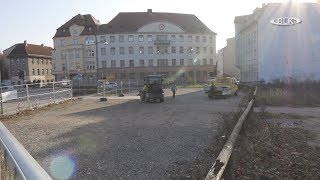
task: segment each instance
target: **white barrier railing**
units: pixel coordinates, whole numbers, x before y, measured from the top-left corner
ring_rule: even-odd
[[[72,84],[68,81],[61,81],[59,82],[51,82],[45,83],[29,84],[9,86],[0,87],[1,92],[0,95],[1,106],[0,109],[0,115],[9,115],[21,112],[21,111],[31,109],[35,109],[35,103],[37,107],[54,103],[66,100],[72,98]]]
[[[1,152],[0,179],[9,179],[38,180],[50,180],[52,179],[46,172],[28,152],[18,141],[0,121],[0,134]]]

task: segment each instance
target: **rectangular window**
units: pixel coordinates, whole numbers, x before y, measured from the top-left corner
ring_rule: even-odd
[[[172,66],[176,66],[176,59],[172,59]]]
[[[62,39],[60,40],[60,44],[62,47],[65,46],[65,41],[66,40]]]
[[[184,36],[183,35],[179,35],[180,42],[184,42]]]
[[[106,54],[106,48],[101,48],[101,56],[105,56]]]
[[[120,60],[120,67],[123,67],[121,68],[125,67],[125,60]]]
[[[102,68],[106,68],[107,67],[106,62],[107,61],[101,61],[102,67]]]
[[[139,54],[144,54],[144,47],[139,47]]]
[[[203,65],[207,65],[207,59],[203,59]]]
[[[120,55],[124,55],[125,53],[125,51],[124,47],[120,47],[119,50],[120,51]]]
[[[114,36],[110,36],[110,43],[114,43],[115,41],[115,37]]]
[[[150,46],[148,48],[148,54],[153,54],[153,48],[154,47]]]
[[[111,47],[110,49],[110,53],[111,55],[115,55],[115,47]]]
[[[203,42],[207,42],[207,40],[206,36],[203,36]]]
[[[147,39],[149,41],[147,42],[152,42],[153,40],[153,36],[152,35],[148,35]]]
[[[203,47],[203,53],[206,54],[207,54],[207,48],[205,47]]]
[[[141,42],[145,41],[144,40],[144,36],[143,35],[139,35],[138,37],[138,41]]]
[[[213,65],[213,59],[210,59],[210,64]]]
[[[41,64],[44,64],[44,60],[42,58],[41,60]],[[23,62],[23,59],[22,60]]]
[[[210,43],[213,43],[213,37],[211,35],[209,38]]]
[[[193,59],[188,59],[188,64],[189,66],[193,65]]]
[[[180,45],[179,51],[180,53],[184,53],[184,48],[181,46]]]
[[[151,67],[153,66],[153,59],[149,59],[148,62],[150,63],[148,64],[150,68]]]
[[[44,75],[44,69],[42,69],[41,73],[42,71],[42,75]]]
[[[33,64],[34,64],[34,60],[33,57],[31,61],[32,63]]]
[[[94,38],[92,37],[86,37],[85,40],[86,45],[89,45],[94,44]]]
[[[176,47],[174,46],[171,47],[171,51],[174,55],[176,52]]]
[[[94,50],[89,49],[85,52],[87,52],[87,57],[94,57]]]
[[[115,68],[116,66],[116,60],[111,60],[111,68]]]
[[[37,74],[40,75],[40,69],[37,69]],[[63,66],[63,70],[65,70],[64,66]],[[64,64],[63,64],[64,65]]]
[[[176,40],[176,35],[171,35],[171,41],[175,42]]]
[[[158,67],[163,67],[168,66],[168,59],[158,59],[157,63]]]
[[[144,60],[142,58],[140,61],[140,67],[144,67],[145,65]]]
[[[133,47],[129,47],[129,54],[134,54],[134,48]]]
[[[80,50],[75,50],[75,56],[76,58],[80,58]]]
[[[74,59],[75,55],[74,50],[71,50],[69,53],[69,57],[70,59]]]
[[[74,45],[78,45],[78,39],[73,39],[73,43]]]
[[[184,66],[184,59],[180,59],[180,66]]]
[[[129,63],[129,67],[134,67],[134,60],[130,60]]]
[[[35,69],[32,69],[32,75],[35,75]]]
[[[128,41],[131,42],[135,41],[134,40],[134,39],[133,35],[129,35],[128,37]]]
[[[196,36],[196,42],[200,42],[200,36]]]
[[[210,47],[210,54],[214,54],[214,52],[213,47]]]
[[[188,53],[193,53],[193,49],[190,45],[190,47],[188,47]]]
[[[44,60],[46,61],[46,64],[48,64],[48,59]]]
[[[48,69],[46,69],[46,75],[48,75]]]
[[[188,35],[188,42],[192,42],[192,35]]]
[[[199,54],[200,52],[200,47],[196,47],[196,54]]]
[[[124,42],[124,35],[119,35],[119,42]]]

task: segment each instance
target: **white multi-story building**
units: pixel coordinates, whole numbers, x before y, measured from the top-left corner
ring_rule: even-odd
[[[107,24],[99,26],[97,34],[98,60],[98,78],[123,79],[142,79],[149,74],[165,74],[170,77],[174,77],[178,80],[187,81],[206,81],[209,75],[214,76],[216,69],[216,33],[213,32],[194,15],[188,14],[166,13],[155,13],[150,9],[146,12],[120,13]]]
[[[317,3],[291,3],[272,3],[265,5],[261,8],[257,8],[253,14],[245,16],[239,16],[235,18],[236,44],[236,58],[237,66],[241,69],[241,82],[254,82],[261,81],[270,82],[277,79],[286,81],[295,80],[302,81],[308,79],[320,80],[320,27],[318,23],[320,16],[320,5]]]

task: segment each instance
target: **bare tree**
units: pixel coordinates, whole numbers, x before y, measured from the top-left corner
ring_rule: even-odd
[[[8,67],[6,66],[5,59],[4,55],[0,53],[0,67],[1,75],[1,79],[7,79],[9,78],[8,73],[8,69],[7,69]]]

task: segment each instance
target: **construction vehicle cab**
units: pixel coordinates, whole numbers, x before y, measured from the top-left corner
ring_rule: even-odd
[[[218,77],[212,83],[210,89],[208,93],[208,97],[210,98],[219,97],[217,96],[223,97],[235,95],[236,97],[238,94],[238,84],[236,78],[232,77]]]
[[[159,99],[161,101],[159,102],[164,102],[164,92],[162,88],[163,76],[164,75],[148,75],[144,80],[144,85],[143,89],[140,90],[138,95],[140,96],[140,100],[143,101],[150,102],[151,100],[155,100]]]

